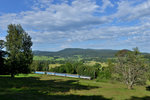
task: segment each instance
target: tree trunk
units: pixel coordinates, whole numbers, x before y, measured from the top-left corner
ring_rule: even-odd
[[[129,90],[133,89],[133,85],[131,84],[129,84],[128,87],[128,89],[131,89]]]
[[[15,75],[13,74],[11,74],[11,78],[14,78]]]

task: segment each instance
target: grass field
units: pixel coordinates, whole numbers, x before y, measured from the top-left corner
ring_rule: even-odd
[[[55,64],[49,64],[49,69],[57,67],[63,65],[61,64],[57,64],[59,63]]]
[[[8,76],[0,76],[0,100],[150,100],[150,91],[146,91],[144,86],[136,86],[134,90],[128,90],[124,84],[113,82],[97,82],[94,80],[89,80],[70,78],[54,76],[38,75],[35,74],[23,75],[22,74],[17,76],[14,79],[7,75]]]
[[[33,60],[53,60],[54,58],[53,57],[41,56],[35,56],[34,55]]]
[[[109,65],[106,63],[99,62],[93,61],[87,61],[89,62],[85,63],[85,65],[89,65],[92,66],[96,64],[96,63],[101,64],[102,67],[107,67]]]

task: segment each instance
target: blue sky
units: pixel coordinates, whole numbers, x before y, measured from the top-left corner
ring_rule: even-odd
[[[0,39],[6,40],[4,39],[7,34],[7,26],[12,23],[13,24],[21,24],[27,33],[32,37],[33,45],[33,50],[53,51],[57,51],[66,48],[82,48],[105,49],[131,49],[135,47],[139,47],[140,51],[145,52],[150,52],[150,10],[150,0],[0,0]]]

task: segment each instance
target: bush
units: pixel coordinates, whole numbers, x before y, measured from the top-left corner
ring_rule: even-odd
[[[72,74],[74,73],[74,69],[71,63],[67,62],[69,63],[67,63],[64,65],[65,67],[66,72]]]
[[[78,66],[77,69],[77,74],[86,76],[90,76],[92,78],[96,78],[97,70],[92,66],[80,65],[82,66]]]
[[[98,75],[98,79],[110,79],[111,77],[111,73],[109,69],[110,68],[104,68],[103,70],[99,71]]]

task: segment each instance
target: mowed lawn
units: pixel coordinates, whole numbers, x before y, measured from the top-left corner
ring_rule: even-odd
[[[94,80],[89,80],[70,78],[54,76],[39,75],[33,74],[29,74],[27,75],[20,75],[15,77],[17,78],[10,78],[10,76],[0,76],[0,100],[150,100],[150,91],[146,91],[145,86],[136,86],[134,90],[128,90],[124,84],[113,82],[97,82]]]

